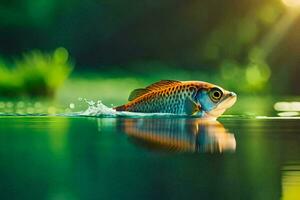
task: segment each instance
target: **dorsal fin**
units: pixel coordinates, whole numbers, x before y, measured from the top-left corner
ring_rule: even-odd
[[[128,100],[131,101],[147,93],[152,91],[162,89],[171,86],[171,85],[181,83],[181,81],[171,80],[162,80],[158,82],[156,82],[150,85],[145,88],[141,88],[133,90],[130,94]]]
[[[151,91],[153,90],[164,89],[162,88],[168,87],[175,84],[181,83],[181,81],[173,80],[163,80],[156,82],[146,87],[146,89],[151,90]]]
[[[149,92],[151,90],[149,90],[145,88],[138,88],[140,89],[136,89],[131,92],[128,98],[128,101],[131,101]]]

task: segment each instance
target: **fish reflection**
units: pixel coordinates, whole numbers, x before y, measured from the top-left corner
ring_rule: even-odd
[[[153,149],[165,149],[174,151],[195,152],[216,152],[221,153],[225,151],[230,151],[234,152],[236,148],[236,141],[234,135],[228,132],[220,122],[216,121],[206,121],[202,119],[149,119],[122,119],[122,125],[118,127],[129,136],[135,139],[139,144],[143,144]]]

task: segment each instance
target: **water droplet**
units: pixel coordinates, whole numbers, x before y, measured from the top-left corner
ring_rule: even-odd
[[[75,108],[75,104],[74,103],[70,103],[69,106],[72,110],[73,109]]]

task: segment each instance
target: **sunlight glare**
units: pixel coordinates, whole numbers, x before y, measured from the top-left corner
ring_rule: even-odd
[[[282,1],[286,6],[291,7],[299,7],[300,9],[300,0],[282,0]]]

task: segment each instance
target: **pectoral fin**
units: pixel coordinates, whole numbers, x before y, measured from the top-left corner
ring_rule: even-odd
[[[185,104],[185,110],[186,114],[190,115],[194,115],[195,114],[201,110],[201,105],[196,103],[196,102],[189,97],[187,99],[186,97]]]

